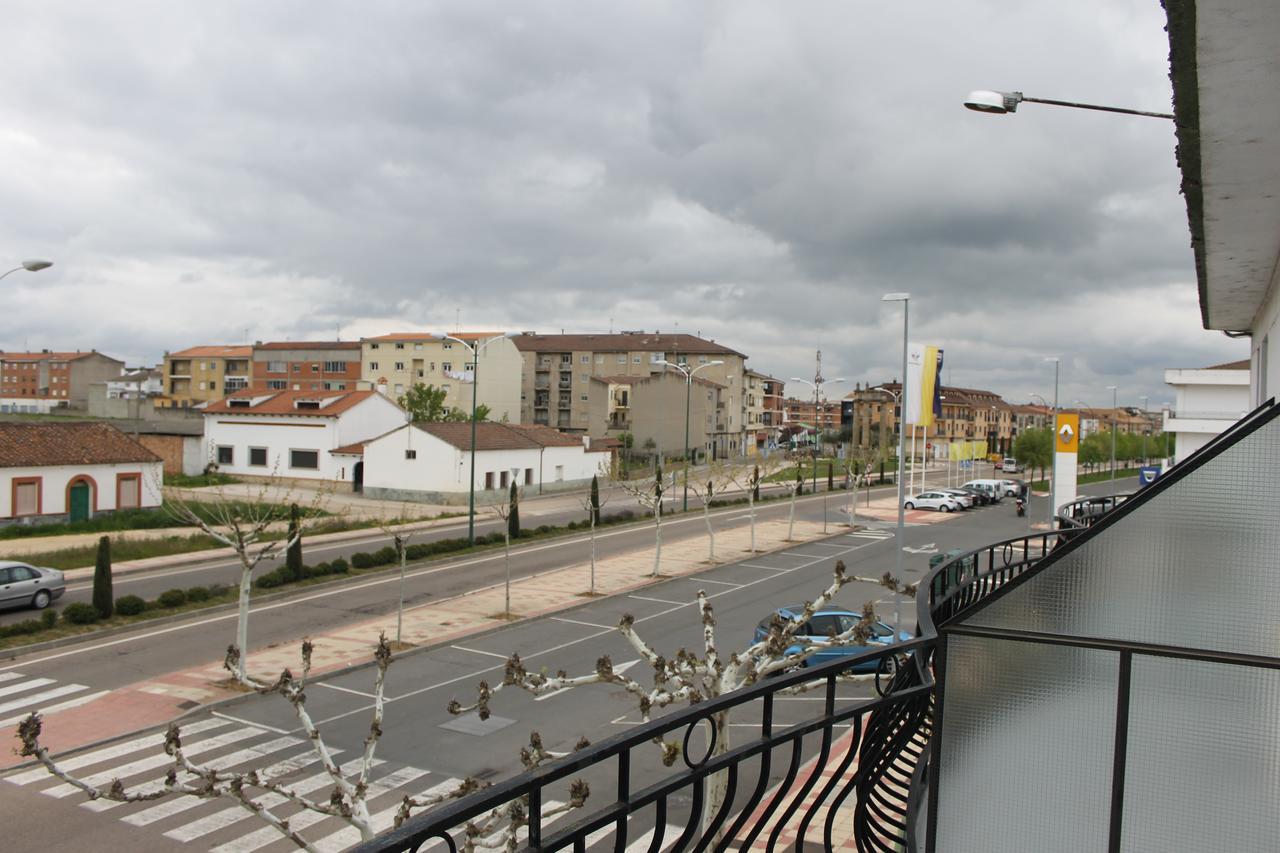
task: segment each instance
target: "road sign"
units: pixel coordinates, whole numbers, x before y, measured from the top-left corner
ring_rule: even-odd
[[[972,468],[973,464],[971,460],[960,460],[958,464],[960,469],[967,470]]]
[[[1078,454],[1079,440],[1079,416],[1074,414],[1058,414],[1055,422],[1056,452]]]
[[[1147,486],[1154,482],[1161,475],[1161,468],[1158,466],[1144,466],[1139,468],[1139,482],[1140,486]]]
[[[934,448],[933,447],[932,443],[926,443],[926,448],[927,450],[931,450]]]

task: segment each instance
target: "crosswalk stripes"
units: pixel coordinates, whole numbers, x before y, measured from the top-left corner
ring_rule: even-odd
[[[0,728],[16,724],[33,712],[45,714],[85,704],[104,695],[108,691],[91,691],[88,685],[72,683],[57,685],[55,680],[47,677],[28,677],[21,673],[9,671],[0,674]]]
[[[872,528],[866,529],[847,534],[846,535],[851,538],[860,539],[880,540],[893,538],[895,534],[891,531]]]

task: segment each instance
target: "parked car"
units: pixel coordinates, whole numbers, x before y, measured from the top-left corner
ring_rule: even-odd
[[[962,489],[952,488],[943,488],[935,490],[955,497],[964,509],[968,509],[978,503],[978,497],[973,493]]]
[[[973,496],[977,505],[982,506],[986,506],[996,502],[989,492],[973,487],[960,486],[958,490],[969,494]]]
[[[37,609],[42,609],[64,594],[66,586],[63,572],[54,569],[32,566],[28,564],[14,561],[0,561],[0,607],[6,608],[31,606]]]
[[[961,487],[965,489],[974,488],[978,489],[988,494],[996,502],[1001,501],[1005,495],[1006,490],[1004,486],[1003,481],[991,479],[979,479],[964,483]]]
[[[905,498],[903,508],[910,510],[918,508],[923,509],[932,509],[944,512],[958,511],[964,509],[956,497],[936,491],[929,491]]]
[[[1018,497],[1021,493],[1022,481],[1006,479],[1001,481],[1005,486],[1005,491],[1004,493],[1006,497]]]
[[[794,636],[796,642],[787,648],[786,654],[798,653],[810,643],[825,640],[834,634],[840,634],[853,628],[861,619],[861,615],[841,608],[828,607],[818,610],[806,625],[800,627]],[[854,644],[834,646],[823,649],[807,659],[800,666],[812,666],[861,653],[873,646],[886,646],[893,643],[893,629],[882,621],[875,621],[870,626],[871,636],[867,645]],[[759,623],[754,633],[754,643],[767,639],[774,614],[789,622],[798,621],[803,613],[804,606],[789,606],[780,608]],[[862,672],[875,671],[880,663],[873,659],[853,666],[853,671]],[[913,639],[912,635],[902,631],[899,636],[902,643]]]
[[[1000,465],[996,465],[997,469],[1001,470],[1007,473],[1018,473],[1021,469],[1015,458],[1011,457],[1005,457]]]

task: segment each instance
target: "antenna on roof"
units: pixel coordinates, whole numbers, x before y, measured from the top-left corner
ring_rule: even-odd
[[[609,334],[612,335],[613,333],[614,318],[610,316],[609,321]]]

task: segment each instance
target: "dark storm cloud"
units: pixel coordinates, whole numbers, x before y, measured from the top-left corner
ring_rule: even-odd
[[[491,2],[322,4],[295,3],[22,3],[11,11],[0,129],[0,244],[9,255],[46,254],[59,262],[53,271],[5,281],[11,319],[0,346],[94,346],[139,361],[194,343],[453,325],[514,329],[676,328],[705,333],[749,353],[755,366],[783,377],[811,372],[814,348],[851,381],[883,380],[896,363],[899,309],[878,302],[884,291],[911,290],[914,337],[947,345],[954,378],[1016,396],[1043,387],[1043,355],[1064,353],[1064,376],[1085,391],[1121,376],[1154,398],[1161,394],[1160,365],[1227,360],[1242,348],[1197,328],[1192,265],[1169,124],[1026,105],[1015,116],[981,117],[959,107],[971,87],[1022,87],[1027,93],[1165,109],[1170,99],[1160,7],[1147,1],[873,4]]]

